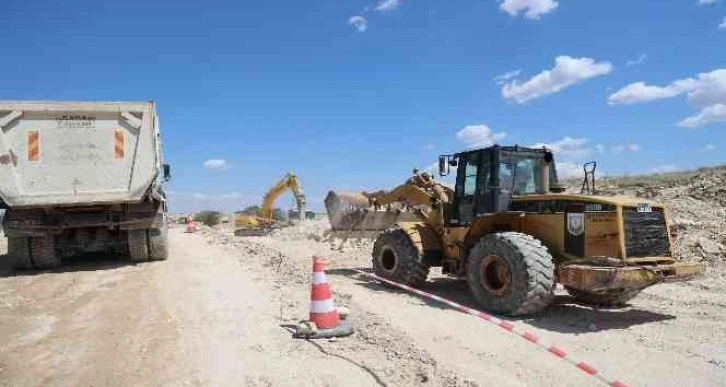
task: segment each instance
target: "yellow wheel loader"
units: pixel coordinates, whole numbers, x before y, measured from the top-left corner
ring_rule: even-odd
[[[344,235],[376,235],[372,255],[374,272],[382,277],[415,286],[425,281],[431,267],[441,267],[444,274],[465,278],[474,297],[488,311],[508,315],[525,315],[539,312],[551,303],[556,283],[561,283],[578,302],[603,306],[621,306],[644,289],[659,282],[688,280],[704,272],[706,265],[675,262],[673,256],[667,209],[661,204],[634,198],[566,194],[563,186],[559,184],[553,155],[550,150],[498,145],[439,157],[439,172],[442,177],[455,170],[457,178],[453,189],[433,181],[432,177],[417,175],[389,192],[365,193],[329,193],[325,200],[333,233]],[[586,176],[595,172],[586,168]]]

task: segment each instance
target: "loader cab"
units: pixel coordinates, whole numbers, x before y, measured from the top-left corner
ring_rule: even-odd
[[[518,147],[504,147],[495,145],[487,148],[440,156],[439,163],[440,174],[445,177],[452,169],[456,169],[456,178],[454,199],[446,212],[446,223],[450,226],[469,226],[475,217],[499,212],[508,211],[513,196],[541,194],[549,193],[553,187],[557,187],[557,175],[552,154],[549,150]]]

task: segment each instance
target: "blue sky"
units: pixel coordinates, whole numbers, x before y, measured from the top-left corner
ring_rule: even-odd
[[[258,201],[267,188],[289,170],[297,172],[313,208],[322,209],[322,199],[329,189],[386,189],[405,180],[414,165],[426,169],[438,155],[497,141],[503,144],[549,144],[556,152],[563,171],[576,172],[578,163],[595,158],[609,175],[697,167],[725,162],[726,132],[726,0],[620,0],[598,1],[554,0],[384,0],[176,1],[3,0],[0,6],[0,99],[116,100],[156,100],[161,119],[167,159],[173,166],[172,207],[179,212],[205,207],[232,210]],[[291,206],[288,195],[278,204]]]

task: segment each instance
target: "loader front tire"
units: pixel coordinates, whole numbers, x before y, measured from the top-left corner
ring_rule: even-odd
[[[481,238],[470,252],[467,267],[467,280],[471,291],[476,300],[488,311],[511,316],[534,314],[546,308],[554,298],[555,266],[552,257],[547,248],[538,240],[528,235],[515,232],[501,232],[487,235]]]
[[[628,302],[640,293],[641,289],[632,290],[620,289],[597,292],[590,292],[576,289],[569,287],[565,287],[569,294],[574,298],[575,302],[587,305],[606,307],[622,307],[626,306]]]
[[[400,229],[393,229],[383,232],[376,240],[373,249],[373,266],[375,274],[383,278],[404,283],[411,286],[418,286],[424,283],[429,273],[430,267],[422,263],[419,251],[405,232]]]

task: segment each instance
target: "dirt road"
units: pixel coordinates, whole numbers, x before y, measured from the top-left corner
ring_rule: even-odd
[[[68,386],[131,385],[366,386],[563,385],[598,385],[595,380],[522,340],[474,318],[364,280],[349,269],[370,266],[365,247],[334,251],[311,229],[300,227],[273,237],[233,238],[226,230],[197,234],[171,233],[171,257],[168,261],[131,265],[122,260],[80,260],[52,272],[16,276],[4,269],[0,282],[0,386],[55,385]],[[625,310],[594,310],[573,305],[563,297],[542,316],[518,322],[631,385],[719,385],[726,377],[726,308],[723,278],[711,278],[687,285],[664,285],[652,288]],[[310,257],[314,252],[328,256],[331,262],[330,276],[338,305],[350,306],[357,333],[348,339],[312,342],[293,340],[285,327],[307,316]],[[426,289],[473,306],[463,283],[438,277]]]

